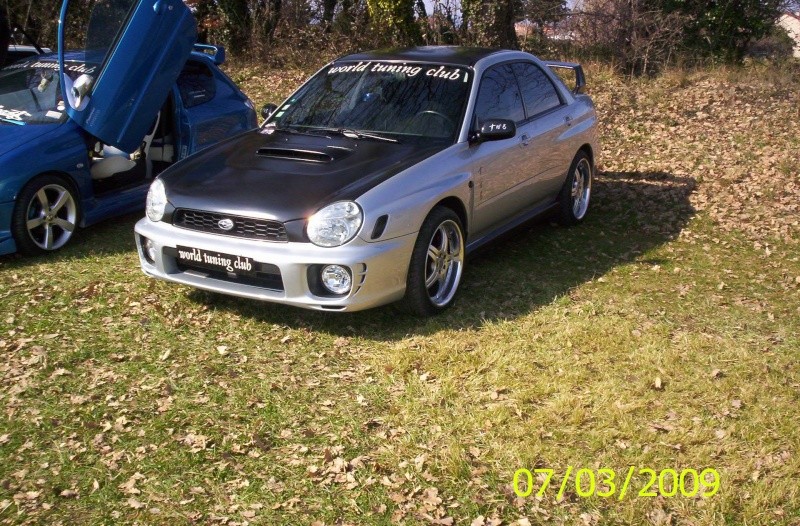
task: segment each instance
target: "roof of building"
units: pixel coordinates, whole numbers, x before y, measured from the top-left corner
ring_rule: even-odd
[[[787,16],[796,20],[800,22],[800,13],[787,12],[783,12],[782,15],[783,16]]]

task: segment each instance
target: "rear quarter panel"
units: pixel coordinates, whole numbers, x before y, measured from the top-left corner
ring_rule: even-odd
[[[200,105],[187,108],[182,99],[179,90],[175,89],[180,115],[178,120],[180,129],[181,140],[178,150],[178,159],[182,159],[213,144],[243,132],[257,127],[257,119],[254,109],[249,106],[249,100],[228,77],[209,60],[204,58],[202,62],[208,67],[214,76],[215,92],[214,98]]]

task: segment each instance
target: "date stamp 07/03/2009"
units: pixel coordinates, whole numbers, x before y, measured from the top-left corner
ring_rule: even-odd
[[[606,468],[592,469],[583,468],[575,470],[573,466],[568,466],[559,485],[551,484],[556,473],[554,469],[518,469],[513,475],[513,490],[518,497],[527,498],[534,494],[538,497],[544,497],[549,490],[556,491],[556,499],[561,501],[566,491],[573,491],[578,497],[587,498],[596,496],[603,498],[615,498],[620,501],[626,497],[673,497],[680,496],[688,498],[697,497],[708,498],[717,494],[720,489],[721,479],[718,471],[710,467],[699,472],[694,469],[684,469],[680,471],[668,468],[658,471],[648,468],[629,467],[624,477],[617,478],[615,470]]]

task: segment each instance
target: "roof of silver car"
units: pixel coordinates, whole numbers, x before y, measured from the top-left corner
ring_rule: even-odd
[[[462,66],[473,66],[480,60],[488,56],[505,51],[500,49],[448,46],[423,46],[419,47],[396,49],[389,49],[373,51],[349,55],[341,58],[336,61],[394,61],[425,62],[448,64]]]

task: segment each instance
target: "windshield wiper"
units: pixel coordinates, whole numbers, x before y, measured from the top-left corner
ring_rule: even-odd
[[[346,137],[351,138],[364,139],[364,138],[377,140],[387,142],[395,143],[399,143],[399,140],[375,134],[357,131],[357,130],[342,128],[343,129],[334,130]]]
[[[297,135],[304,135],[317,136],[317,134],[312,133],[292,127],[291,125],[287,126],[279,126],[273,123],[269,123],[261,129],[264,130],[270,129],[272,130]]]
[[[335,133],[348,138],[357,139],[370,139],[393,143],[399,143],[399,140],[388,137],[347,128],[328,128],[321,127],[317,128],[312,128],[312,130],[328,133]]]

